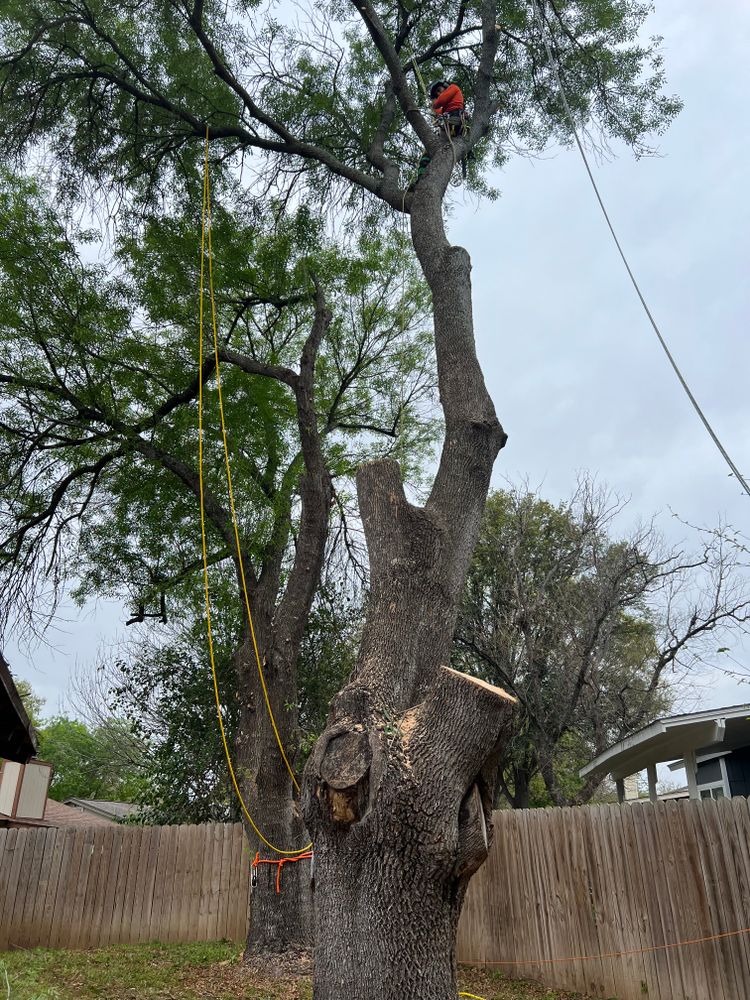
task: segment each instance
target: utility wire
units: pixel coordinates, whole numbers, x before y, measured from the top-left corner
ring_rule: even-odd
[[[730,469],[749,497],[750,487],[730,456],[712,427],[692,392],[665,341],[646,301],[632,270],[616,233],[599,190],[578,132],[575,122],[548,38],[538,0],[532,0],[535,16],[538,22],[549,65],[553,73],[573,135],[597,199],[615,244],[639,299],[658,340],[685,392],[708,433]]]

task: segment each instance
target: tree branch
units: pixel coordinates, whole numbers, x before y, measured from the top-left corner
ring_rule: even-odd
[[[390,76],[393,92],[407,120],[420,140],[428,151],[433,150],[436,144],[436,137],[419,109],[414,102],[408,82],[397,51],[384,25],[369,0],[350,0],[358,11],[377,49],[380,53]]]

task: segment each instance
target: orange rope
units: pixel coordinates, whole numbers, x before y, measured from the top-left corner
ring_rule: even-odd
[[[462,964],[477,966],[504,966],[553,964],[578,961],[588,961],[600,959],[625,957],[640,954],[650,953],[662,950],[673,949],[691,945],[709,942],[750,933],[750,926],[737,930],[725,932],[698,938],[628,950],[590,955],[569,956],[565,957],[544,959],[513,960],[493,961],[471,959]]]
[[[276,884],[276,894],[280,894],[281,889],[280,886],[281,873],[282,867],[286,864],[312,858],[314,852],[308,851],[292,857],[284,857],[280,859],[261,859],[258,851],[250,868],[255,869],[262,864],[269,864],[277,866]]]

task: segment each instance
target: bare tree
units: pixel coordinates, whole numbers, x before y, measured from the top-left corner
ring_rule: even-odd
[[[627,504],[584,476],[570,500],[555,507],[521,487],[493,494],[486,508],[482,531],[469,574],[456,637],[455,661],[491,682],[504,685],[520,703],[503,769],[502,791],[514,807],[528,807],[531,778],[540,773],[551,801],[558,806],[587,802],[598,788],[598,778],[580,785],[575,771],[590,757],[649,722],[671,704],[673,690],[733,633],[745,631],[750,617],[750,594],[742,552],[730,530],[693,531],[688,545],[668,546],[652,522],[639,525],[626,536],[616,535],[617,521]]]

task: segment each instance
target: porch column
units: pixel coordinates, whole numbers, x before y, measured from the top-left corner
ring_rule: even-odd
[[[647,765],[648,786],[650,802],[655,803],[658,799],[656,787],[657,783],[657,774],[656,763]]]
[[[687,781],[690,799],[698,799],[699,795],[697,781],[697,770],[696,755],[694,750],[689,750],[684,756]]]

